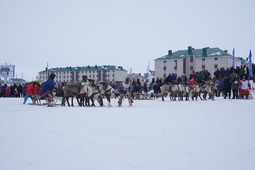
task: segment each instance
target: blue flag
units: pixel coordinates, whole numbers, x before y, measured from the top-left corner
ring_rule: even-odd
[[[249,55],[248,60],[248,64],[249,76],[252,77],[253,77],[252,66],[252,56],[251,49]]]
[[[232,66],[234,69],[235,65],[235,48],[233,48],[232,57]]]

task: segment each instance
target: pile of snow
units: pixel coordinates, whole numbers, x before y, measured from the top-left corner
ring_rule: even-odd
[[[59,106],[54,107],[23,105],[23,98],[0,98],[0,170],[122,170],[128,169],[135,170],[239,170],[255,170],[255,123],[254,100],[231,100],[217,97],[215,101],[170,101],[168,97],[164,103],[161,99],[151,100],[134,100],[134,107],[129,107],[126,99],[122,107],[117,107],[117,101],[113,100],[113,107],[63,107]]]

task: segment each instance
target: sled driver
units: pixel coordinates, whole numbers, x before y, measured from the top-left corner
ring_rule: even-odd
[[[51,73],[49,77],[46,81],[41,84],[41,99],[44,99],[48,97],[48,94],[51,94],[54,88],[54,82],[55,74]]]

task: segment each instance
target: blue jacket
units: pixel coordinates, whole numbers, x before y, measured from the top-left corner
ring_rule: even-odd
[[[46,93],[53,90],[54,88],[54,83],[53,79],[49,78],[49,79],[45,81],[45,82],[41,84],[41,96],[45,95]]]

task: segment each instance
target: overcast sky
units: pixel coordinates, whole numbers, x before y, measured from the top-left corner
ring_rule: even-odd
[[[38,72],[44,70],[48,62],[50,68],[55,67],[98,65],[111,65],[122,66],[129,71],[131,67],[134,73],[145,73],[149,62],[152,70],[154,67],[154,59],[166,55],[168,50],[175,50],[187,49],[188,45],[194,48],[213,47],[218,47],[224,50],[228,50],[231,55],[234,46],[236,50],[236,55],[244,58],[248,57],[250,49],[253,53],[253,63],[255,52],[255,16],[254,12],[255,2],[254,0],[163,0],[129,0],[125,1],[117,0],[95,0],[91,1],[83,0],[0,0],[0,64],[7,63],[16,65],[16,75],[30,81],[38,75]]]

